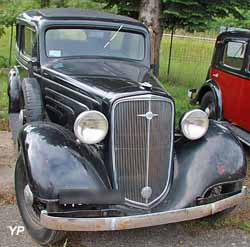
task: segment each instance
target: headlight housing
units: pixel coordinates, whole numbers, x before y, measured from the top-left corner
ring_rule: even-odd
[[[191,140],[196,140],[204,136],[206,133],[208,129],[209,124],[209,120],[207,115],[204,111],[197,109],[195,110],[190,111],[186,113],[185,113],[181,120],[180,125],[183,135],[187,138]]]
[[[106,137],[108,130],[108,122],[106,118],[101,112],[95,111],[86,111],[79,114],[79,115],[76,119],[74,125],[74,132],[76,136],[82,143],[91,144],[95,144],[100,142]]]

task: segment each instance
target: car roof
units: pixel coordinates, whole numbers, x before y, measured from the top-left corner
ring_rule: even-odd
[[[99,11],[91,10],[85,10],[74,8],[49,8],[47,9],[33,10],[25,12],[20,15],[19,14],[19,18],[38,21],[42,19],[55,20],[89,20],[98,21],[113,22],[124,23],[142,26],[145,27],[142,23],[135,19],[125,16],[108,13]]]
[[[243,38],[250,38],[250,30],[233,30],[231,31],[227,31],[223,32],[219,35],[217,39],[220,40],[222,40],[228,37]]]

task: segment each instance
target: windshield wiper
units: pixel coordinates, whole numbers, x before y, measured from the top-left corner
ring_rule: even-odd
[[[111,38],[104,46],[105,49],[108,45],[110,45],[112,41],[113,40],[115,39],[117,35],[123,27],[125,25],[122,24],[119,28],[114,34]]]

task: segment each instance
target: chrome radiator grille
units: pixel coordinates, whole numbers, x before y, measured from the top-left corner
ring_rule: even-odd
[[[116,188],[125,194],[127,202],[134,204],[145,206],[149,206],[160,199],[167,191],[170,175],[172,153],[174,120],[173,122],[174,110],[172,102],[167,98],[151,95],[143,95],[145,96],[132,97],[123,99],[115,103],[112,112],[112,127],[113,131],[112,136],[112,149],[114,177]]]

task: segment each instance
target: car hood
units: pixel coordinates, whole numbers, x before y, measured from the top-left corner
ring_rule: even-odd
[[[131,62],[118,60],[98,59],[60,59],[44,67],[44,70],[49,77],[56,77],[62,79],[68,83],[70,83],[83,91],[93,97],[110,100],[121,97],[125,94],[137,94],[148,93],[149,89],[142,87],[141,83],[148,82],[153,85],[150,92],[161,94],[167,94],[159,82],[153,75],[148,67],[136,62]]]

